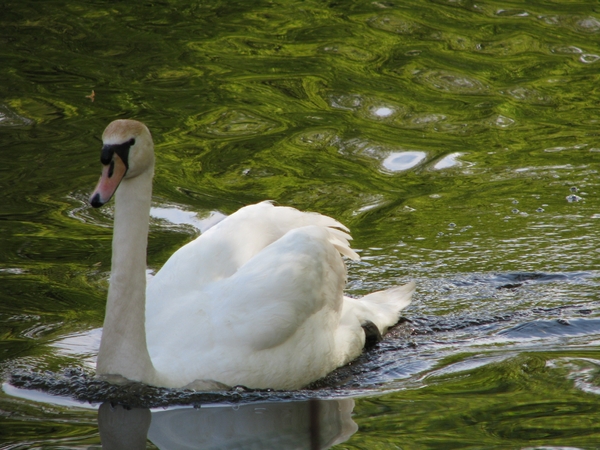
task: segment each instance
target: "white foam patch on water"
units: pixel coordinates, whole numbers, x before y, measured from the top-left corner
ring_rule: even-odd
[[[436,163],[433,167],[434,169],[439,170],[460,166],[461,162],[457,159],[463,154],[458,152],[456,153],[452,153],[447,155]]]
[[[94,329],[73,333],[51,343],[51,345],[60,355],[79,359],[82,363],[84,367],[95,370],[96,366],[96,357],[99,349],[102,332],[102,327]]]
[[[5,273],[18,275],[27,273],[27,271],[23,269],[14,267],[12,268],[4,268],[0,269],[0,273]]]
[[[91,404],[77,401],[67,397],[63,397],[50,394],[37,390],[24,389],[13,386],[8,383],[2,383],[2,391],[6,394],[13,397],[45,404],[90,409],[98,409],[99,404]]]
[[[213,211],[204,217],[199,217],[197,213],[185,210],[177,206],[171,205],[165,206],[152,207],[150,213],[151,217],[163,220],[175,225],[190,225],[202,232],[204,232],[225,218],[225,215],[217,211]]]
[[[394,112],[394,109],[387,107],[380,107],[376,109],[373,112],[374,115],[380,117],[387,117],[391,116]]]
[[[410,169],[416,166],[426,158],[426,153],[421,151],[406,151],[402,152],[393,152],[381,163],[386,170],[393,172],[398,172]]]

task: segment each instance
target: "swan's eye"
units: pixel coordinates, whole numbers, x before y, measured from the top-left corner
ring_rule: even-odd
[[[135,138],[131,138],[130,140],[122,144],[116,145],[114,146],[114,150],[115,154],[119,156],[127,168],[129,167],[129,153],[130,147],[135,144]]]
[[[119,156],[127,168],[129,165],[128,160],[130,147],[135,144],[135,137],[130,139],[122,144],[107,144],[103,146],[101,154],[101,161],[103,165],[109,165],[113,159],[113,157],[115,154]]]

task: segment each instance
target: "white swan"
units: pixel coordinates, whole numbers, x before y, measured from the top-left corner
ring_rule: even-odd
[[[104,130],[101,160],[104,167],[100,180],[90,199],[92,206],[99,207],[108,201],[116,191],[111,276],[103,332],[97,362],[97,375],[114,381],[133,380],[157,386],[204,389],[219,386],[243,385],[252,388],[298,389],[359,356],[365,344],[365,331],[384,334],[399,319],[399,312],[410,303],[414,283],[370,294],[360,299],[343,297],[347,272],[341,254],[355,260],[358,256],[349,246],[347,228],[331,218],[265,202],[242,208],[173,254],[146,288],[146,255],[154,164],[153,141],[145,124],[131,120],[115,120]]]

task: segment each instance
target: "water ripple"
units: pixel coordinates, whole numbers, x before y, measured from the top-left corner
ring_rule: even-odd
[[[28,126],[33,125],[34,121],[18,114],[13,111],[6,105],[0,104],[0,127],[17,127]]]
[[[504,90],[500,90],[499,93],[508,95],[513,98],[520,101],[533,104],[547,105],[554,103],[551,97],[542,93],[534,88],[523,86],[515,86]]]
[[[368,62],[376,59],[376,55],[369,51],[361,48],[345,44],[329,44],[321,49],[325,53],[337,55],[341,56],[351,61],[364,62]]]
[[[416,81],[427,85],[437,90],[460,94],[475,95],[483,95],[489,92],[489,87],[479,80],[469,75],[443,70],[416,70],[413,74]]]
[[[425,30],[423,26],[415,22],[391,13],[389,14],[385,14],[374,16],[367,20],[367,22],[371,27],[396,34],[409,35]]]
[[[229,110],[215,112],[201,119],[199,123],[192,124],[205,134],[227,137],[239,137],[263,134],[281,128],[281,125],[277,122],[260,116],[252,112],[241,110]]]

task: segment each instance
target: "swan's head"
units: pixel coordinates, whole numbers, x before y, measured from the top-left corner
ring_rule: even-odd
[[[152,137],[148,129],[143,123],[133,120],[115,120],[108,125],[103,134],[103,145],[100,158],[103,168],[99,182],[90,198],[90,202],[93,207],[99,207],[108,202],[123,179],[133,178],[149,171],[153,172],[154,162],[154,154]]]

